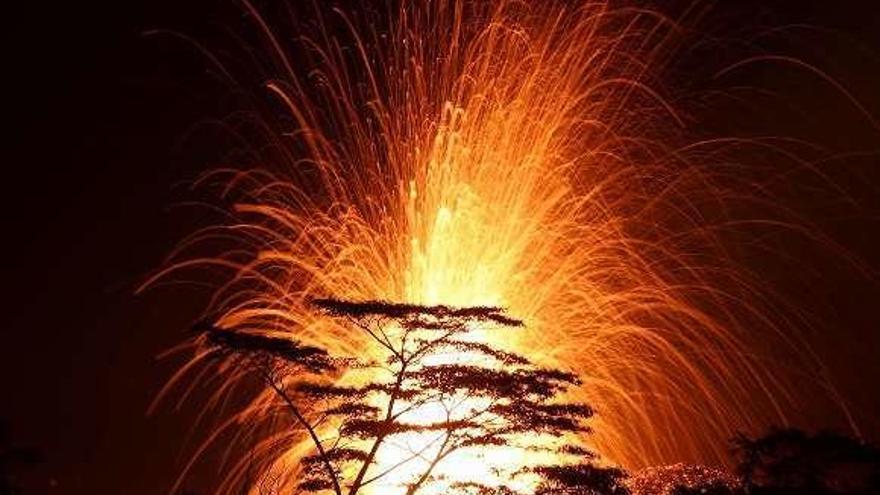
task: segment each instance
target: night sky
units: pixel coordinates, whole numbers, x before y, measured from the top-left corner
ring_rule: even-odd
[[[196,122],[231,112],[229,90],[209,81],[204,60],[183,44],[142,34],[152,28],[166,28],[191,35],[210,45],[217,25],[242,23],[232,1],[130,0],[113,2],[15,2],[4,9],[2,77],[4,103],[3,192],[4,325],[0,354],[1,418],[7,425],[11,444],[35,448],[45,459],[26,473],[26,493],[166,493],[195,446],[188,433],[199,402],[186,403],[178,412],[170,401],[149,417],[146,408],[180,361],[156,359],[157,354],[181,341],[203,308],[207,292],[196,288],[160,288],[135,297],[134,290],[183,236],[207,222],[197,211],[173,206],[187,200],[185,182],[212,165],[204,143],[187,138]],[[780,291],[787,292],[829,325],[814,339],[867,437],[880,441],[880,401],[875,393],[880,377],[880,294],[877,283],[836,261],[805,254],[805,263],[824,267],[809,291],[796,290],[796,274],[754,261]],[[787,48],[813,58],[847,86],[869,111],[880,117],[880,16],[873,1],[789,0],[758,8],[759,0],[719,2],[706,15],[706,29],[721,36],[737,36],[750,21],[767,25],[807,24],[826,27],[834,34]],[[737,83],[786,89],[813,112],[802,118],[767,107],[756,127],[783,131],[841,149],[880,150],[880,134],[824,85],[788,70],[764,69],[744,72]],[[880,268],[880,158],[861,154],[833,167],[831,174],[844,185],[856,206],[840,210],[825,207],[833,202],[803,194],[796,206],[871,267]],[[745,128],[751,118],[733,113],[703,116],[701,122],[714,133]],[[211,486],[209,469],[200,467],[184,485],[204,493]],[[698,70],[714,56],[696,50],[677,67]],[[801,246],[791,245],[791,256],[800,256]]]

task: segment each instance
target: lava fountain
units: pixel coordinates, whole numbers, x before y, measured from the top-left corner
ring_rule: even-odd
[[[368,355],[369,346],[306,308],[309,297],[388,300],[425,304],[502,306],[527,325],[513,341],[502,343],[541,362],[580,373],[586,382],[576,398],[597,408],[590,444],[608,461],[630,468],[682,460],[722,460],[730,433],[785,422],[798,400],[786,375],[764,364],[770,348],[782,349],[801,363],[815,363],[785,313],[767,310],[773,295],[733,262],[722,232],[751,219],[738,216],[745,205],[767,201],[720,158],[733,141],[687,142],[677,110],[664,97],[657,75],[676,50],[678,25],[655,12],[588,1],[575,8],[556,2],[434,0],[429,2],[382,2],[354,13],[315,6],[295,43],[273,31],[272,22],[250,3],[244,6],[272,68],[264,83],[274,109],[253,126],[262,137],[256,159],[244,169],[218,169],[197,180],[197,186],[216,187],[230,204],[228,222],[202,230],[185,240],[148,284],[184,273],[219,273],[223,279],[205,315],[220,326],[289,333],[333,349]],[[232,451],[237,457],[222,484],[230,491],[255,470],[290,487],[294,461],[306,451],[299,432],[287,429],[271,390],[262,390],[217,429],[234,434]],[[168,385],[194,374],[198,383],[220,383],[209,406],[226,407],[229,395],[241,392],[240,375],[221,364],[201,366],[205,353],[196,340],[193,357]],[[801,228],[780,219],[779,228]]]

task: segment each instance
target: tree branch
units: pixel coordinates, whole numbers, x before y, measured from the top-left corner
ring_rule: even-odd
[[[342,491],[340,486],[338,477],[317,433],[312,426],[301,413],[296,405],[283,389],[274,380],[270,375],[261,369],[264,378],[270,386],[285,402],[294,417],[307,431],[311,439],[317,450],[333,486],[334,491],[336,495],[342,495]]]

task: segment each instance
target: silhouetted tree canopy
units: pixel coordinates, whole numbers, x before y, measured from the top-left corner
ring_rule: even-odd
[[[603,494],[626,495],[628,491],[623,484],[624,474],[622,470],[610,468],[600,468],[589,462],[574,464],[542,466],[531,469],[541,476],[542,480],[535,491],[535,495],[592,495]]]
[[[752,439],[742,435],[736,438],[735,442],[740,461],[736,470],[746,490],[753,493],[783,494],[788,493],[821,494],[880,494],[880,450],[874,446],[847,436],[831,432],[822,432],[812,435],[796,429],[777,429],[760,438]]]
[[[812,435],[798,429],[775,429],[755,440],[741,434],[734,439],[735,451],[738,463],[736,471],[740,487],[718,482],[691,487],[680,487],[672,491],[675,495],[880,495],[880,449],[859,440],[833,432],[822,432]]]
[[[520,493],[504,483],[481,484],[483,480],[447,481],[437,476],[437,468],[453,454],[470,449],[481,451],[498,447],[521,449],[526,453],[546,452],[561,460],[555,465],[510,466],[510,481],[528,476],[535,480],[534,495],[624,494],[623,471],[595,466],[593,453],[573,441],[578,434],[589,431],[585,423],[594,413],[587,404],[561,402],[558,397],[570,387],[581,383],[576,375],[564,371],[539,367],[523,356],[491,346],[474,338],[474,331],[509,331],[523,325],[496,307],[471,307],[423,306],[375,301],[357,302],[332,299],[315,299],[312,306],[357,331],[366,333],[377,345],[384,357],[374,361],[348,356],[331,356],[328,351],[291,338],[254,329],[223,328],[202,324],[206,342],[218,354],[259,374],[278,395],[296,422],[310,437],[314,450],[300,460],[298,491],[355,495],[408,463],[419,467],[402,483],[407,495],[413,495],[429,485],[444,486],[447,493],[508,494]],[[380,470],[376,460],[382,448],[404,435],[419,435],[427,440],[421,450],[407,454],[397,465]],[[345,382],[337,379],[343,372],[355,370],[362,379]],[[426,420],[417,416],[427,406],[440,413]]]

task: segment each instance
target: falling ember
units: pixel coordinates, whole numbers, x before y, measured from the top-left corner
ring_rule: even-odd
[[[325,296],[431,304],[500,306],[527,323],[515,341],[497,342],[545,363],[578,372],[586,381],[577,398],[599,411],[589,441],[605,460],[630,468],[679,461],[720,461],[730,433],[785,422],[795,400],[791,381],[762,362],[769,344],[757,345],[756,332],[807,363],[812,357],[782,316],[770,314],[761,300],[771,296],[731,262],[721,231],[743,219],[730,214],[753,199],[733,169],[712,166],[718,143],[681,144],[680,117],[658,92],[656,74],[673,51],[676,26],[659,14],[639,9],[616,9],[603,2],[587,2],[577,9],[550,2],[436,0],[416,7],[405,2],[374,19],[343,11],[316,11],[314,27],[300,41],[295,58],[254,7],[246,5],[278,70],[265,87],[284,110],[277,132],[267,120],[268,158],[252,171],[213,171],[200,184],[220,184],[235,204],[230,223],[203,230],[184,243],[153,281],[183,270],[217,268],[231,273],[216,293],[207,314],[220,325],[288,332],[332,349],[369,354],[368,344],[307,309],[308,298]],[[287,430],[271,390],[264,390],[223,426],[235,430],[243,452],[222,483],[230,492],[258,466],[260,476],[290,487],[296,459],[308,450],[296,431]],[[239,377],[221,365],[201,371],[200,380],[222,382],[212,404],[219,407]],[[171,384],[195,367],[205,355],[199,351]],[[466,458],[450,465],[452,470],[469,469],[480,462]],[[232,244],[228,251],[204,257],[205,247]],[[326,22],[345,27],[331,32]]]

